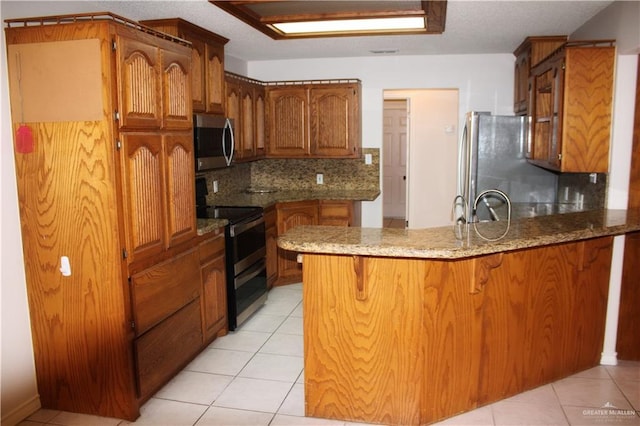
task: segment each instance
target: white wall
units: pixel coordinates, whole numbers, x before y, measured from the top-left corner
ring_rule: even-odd
[[[6,53],[3,30],[0,35],[2,51],[0,55],[0,91],[3,95],[0,100],[1,131],[0,158],[0,199],[2,203],[0,223],[0,266],[1,316],[1,373],[0,382],[2,386],[1,403],[2,424],[13,425],[41,406],[37,390],[26,290],[25,272],[23,262],[14,161],[11,124],[9,108]],[[0,16],[3,15],[3,5],[0,1]]]
[[[362,139],[363,147],[382,148],[383,126],[383,90],[444,89],[459,89],[459,121],[465,112],[473,109],[487,111],[497,114],[513,114],[513,76],[514,58],[512,54],[495,54],[493,55],[443,55],[421,56],[394,56],[268,61],[254,61],[248,63],[249,76],[261,80],[289,80],[355,78],[362,80]],[[382,196],[375,201],[363,203],[362,212],[362,227],[382,227]],[[455,160],[450,166],[455,169]]]
[[[409,129],[407,179],[408,177],[407,216],[408,228],[415,229],[452,225],[451,206],[456,195],[458,134],[458,91],[453,89],[405,90],[384,91],[385,99],[409,99]],[[452,127],[451,133],[446,131],[446,127]]]

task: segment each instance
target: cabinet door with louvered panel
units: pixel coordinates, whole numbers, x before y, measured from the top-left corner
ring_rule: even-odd
[[[205,65],[206,45],[204,41],[195,38],[191,38],[192,46],[191,63],[192,103],[194,112],[206,112],[206,93],[207,87]]]
[[[241,158],[243,134],[243,128],[241,124],[242,110],[242,92],[241,87],[238,81],[227,79],[225,83],[225,96],[226,102],[225,106],[226,116],[233,121],[235,146],[234,144],[234,158],[237,159]]]
[[[225,113],[224,109],[225,103],[224,99],[225,93],[224,62],[224,44],[208,43],[206,47],[206,63],[205,67],[207,82],[207,92],[206,96],[207,106],[207,112],[221,114]]]
[[[167,245],[171,247],[196,236],[195,196],[193,186],[194,178],[194,163],[193,140],[191,133],[168,134],[164,136],[164,149],[166,154],[165,167],[167,226]]]
[[[181,129],[190,130],[192,126],[193,115],[192,114],[192,103],[190,102],[191,82],[190,74],[191,66],[191,58],[187,48],[180,46],[176,46],[176,50],[164,50],[161,52],[162,56],[162,70],[163,128],[168,129]]]
[[[357,85],[319,86],[310,88],[310,115],[311,119],[310,134],[311,154],[315,156],[339,157],[358,156],[359,129],[358,110],[358,89]]]
[[[264,86],[260,86],[256,85],[254,89],[254,95],[255,113],[254,122],[255,142],[254,140],[255,148],[255,157],[261,158],[265,156],[266,144],[266,132],[265,128],[266,124],[266,98]]]
[[[245,83],[241,85],[241,123],[242,129],[241,158],[246,159],[251,159],[255,157],[255,142],[254,125],[255,119],[254,96],[253,85]]]
[[[124,130],[147,129],[160,129],[162,120],[162,110],[160,83],[160,49],[156,46],[150,45],[144,42],[117,35],[116,40],[118,83],[118,105],[119,127]]]
[[[268,155],[272,157],[304,157],[310,154],[309,138],[309,111],[308,107],[309,101],[308,89],[304,87],[277,87],[267,88],[268,128]]]
[[[123,189],[125,217],[127,233],[127,243],[128,261],[132,262],[140,258],[160,253],[165,249],[164,222],[165,210],[163,206],[163,155],[162,136],[158,134],[137,134],[123,134],[121,152],[123,175]]]

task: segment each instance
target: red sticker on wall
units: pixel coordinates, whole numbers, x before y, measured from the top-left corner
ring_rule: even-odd
[[[34,143],[33,136],[31,128],[25,125],[20,125],[16,132],[16,152],[25,154],[33,152],[34,147]]]

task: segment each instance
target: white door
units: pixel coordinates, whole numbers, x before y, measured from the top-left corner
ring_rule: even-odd
[[[408,121],[407,100],[385,100],[383,122],[384,129],[383,146],[383,218],[399,218],[404,220],[406,216],[406,199],[407,153]]]

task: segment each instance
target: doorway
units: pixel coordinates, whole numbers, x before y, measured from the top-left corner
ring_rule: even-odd
[[[409,116],[407,99],[384,100],[383,115],[383,228],[405,228],[406,222],[406,188],[408,140],[408,122]]]
[[[458,89],[415,89],[413,90],[384,90],[384,125],[382,170],[383,196],[383,225],[388,224],[399,225],[399,221],[387,221],[386,218],[404,218],[404,228],[417,229],[452,225],[451,205],[456,194],[457,174],[457,149],[458,139],[459,93]],[[395,115],[397,120],[405,120],[393,125],[386,119]]]

